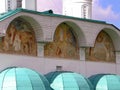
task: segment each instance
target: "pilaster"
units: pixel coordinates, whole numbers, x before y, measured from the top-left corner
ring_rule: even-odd
[[[80,55],[80,59],[81,61],[85,61],[85,48],[81,47],[83,48],[80,48],[80,53],[79,51]]]
[[[37,43],[37,56],[42,57],[44,57],[44,47],[45,43]]]

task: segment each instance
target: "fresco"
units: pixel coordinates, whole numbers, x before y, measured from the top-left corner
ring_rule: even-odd
[[[44,50],[45,48],[44,53],[44,55],[47,57],[53,57],[64,58],[75,59],[79,59],[79,51],[78,44],[75,37],[73,33],[73,29],[68,25],[65,23],[63,23],[59,25],[56,29],[56,31],[54,37],[54,41],[49,43],[45,45]]]
[[[9,26],[6,32],[6,35],[5,36],[1,38],[0,47],[0,52],[5,53],[16,54],[29,55],[36,56],[37,54],[36,45],[35,34],[33,30],[28,22],[24,21],[21,19],[16,19],[12,21]]]
[[[115,52],[113,51],[115,51],[113,43],[109,35],[103,31],[101,31],[98,36],[95,43],[94,47],[88,48],[86,50],[86,58],[87,60],[96,61],[100,61],[111,62],[115,62]]]

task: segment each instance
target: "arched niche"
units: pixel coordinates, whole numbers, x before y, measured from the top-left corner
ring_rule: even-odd
[[[73,29],[74,35],[78,43],[79,47],[86,47],[87,43],[86,37],[83,30],[81,28],[77,23],[70,21],[64,21],[56,25],[56,28],[61,24],[61,23],[65,23],[71,27]],[[55,33],[56,30],[55,28],[54,33]],[[53,36],[54,39],[54,34]]]
[[[11,22],[8,27],[6,31],[6,35],[3,37],[2,37],[0,45],[0,52],[4,53],[15,54],[28,55],[32,56],[36,56],[37,54],[37,45],[34,31],[30,23],[29,23],[25,20],[23,18],[17,17],[19,18],[16,18],[12,21]]]
[[[35,33],[35,35],[37,42],[41,42],[44,41],[44,37],[43,39],[44,36],[42,28],[40,24],[35,18],[30,15],[18,15],[20,16],[11,17],[13,18],[9,19],[9,22],[8,20],[4,28],[5,32],[4,30],[5,33],[6,31],[7,30],[9,25],[13,20],[17,18],[21,18],[21,20],[23,20],[30,24],[33,29]]]
[[[76,34],[75,34],[74,30],[71,26],[64,22],[64,23],[59,24],[56,29],[54,34],[54,38],[53,42],[50,42],[45,45],[44,49],[44,53],[45,57],[55,57],[60,58],[75,59],[79,59],[79,46]]]
[[[115,55],[115,50],[113,42],[111,38],[108,33],[103,30],[98,34],[98,35],[95,41],[94,47],[90,47],[86,49],[86,59],[90,61],[95,61],[110,62],[116,62]]]

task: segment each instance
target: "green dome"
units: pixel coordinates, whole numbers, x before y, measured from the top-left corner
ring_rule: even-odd
[[[56,72],[52,72],[45,75],[48,80],[49,81],[51,86],[53,89],[54,90],[92,90],[92,85],[91,84],[86,78],[79,74],[71,72],[66,72],[58,71],[54,71]]]
[[[49,84],[49,83],[45,77],[34,71],[30,69],[24,68],[18,68],[12,67],[14,68],[8,68],[4,70],[0,73],[0,90],[51,90]]]
[[[89,79],[93,85],[94,86],[94,90],[120,90],[120,76],[119,75],[109,74],[96,74],[98,75],[94,75],[90,77],[89,78]]]

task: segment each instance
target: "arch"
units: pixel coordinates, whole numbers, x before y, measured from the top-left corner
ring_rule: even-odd
[[[104,31],[109,35],[112,40],[115,50],[116,51],[120,51],[120,32],[118,30],[109,28],[102,28],[98,33],[97,31],[96,37],[97,39],[98,34],[102,31]],[[94,42],[95,44],[95,39]]]
[[[7,53],[12,54],[10,53],[19,54],[34,56],[37,56],[37,42],[35,37],[35,33],[32,26],[31,25],[31,24],[24,19],[20,17],[18,17],[16,18],[10,22],[8,28],[7,26],[6,34],[3,38],[2,36],[2,40],[0,45],[1,47],[0,46],[0,51],[4,53]]]
[[[86,44],[86,38],[84,34],[84,33],[80,27],[81,26],[78,26],[75,22],[71,21],[62,21],[64,22],[59,22],[61,23],[57,24],[55,29],[53,33],[55,34],[55,31],[58,26],[62,23],[66,23],[68,25],[72,28],[73,28],[73,32],[75,36],[75,37],[77,40],[79,47],[84,47]],[[54,39],[54,34],[53,37]]]
[[[97,36],[96,41],[95,39],[94,47],[87,48],[86,51],[86,58],[89,60],[98,61],[111,62],[115,62],[115,50],[112,38],[111,37],[105,30],[101,30]]]
[[[37,23],[37,19],[36,21],[33,17],[26,15],[20,15],[16,17],[14,17],[11,19],[9,20],[11,21],[8,21],[5,27],[5,30],[7,30],[7,29],[9,25],[14,19],[19,18],[20,18],[26,21],[30,24],[33,29],[35,33],[36,39],[38,41],[43,41],[43,39],[44,35],[40,25],[38,21]],[[6,32],[7,31],[5,31],[5,32]]]
[[[45,45],[45,54],[44,52],[45,56],[57,57],[62,58],[76,59],[79,59],[79,53],[80,41],[80,37],[85,40],[84,35],[85,34],[81,34],[80,31],[79,27],[75,24],[70,22],[63,22],[59,24],[56,28],[55,33],[54,31],[54,35],[53,39],[54,38],[53,42],[49,43]]]
[[[114,45],[115,51],[120,51],[120,32],[118,30],[114,30],[109,28],[108,28],[101,29],[104,31],[110,36],[112,40]]]
[[[44,36],[42,35],[44,35],[40,25],[35,19],[29,16],[22,15],[24,16],[20,16],[21,18],[25,20],[29,23],[30,23],[30,24],[32,27],[35,33],[36,39],[38,41],[44,40],[43,39]]]

